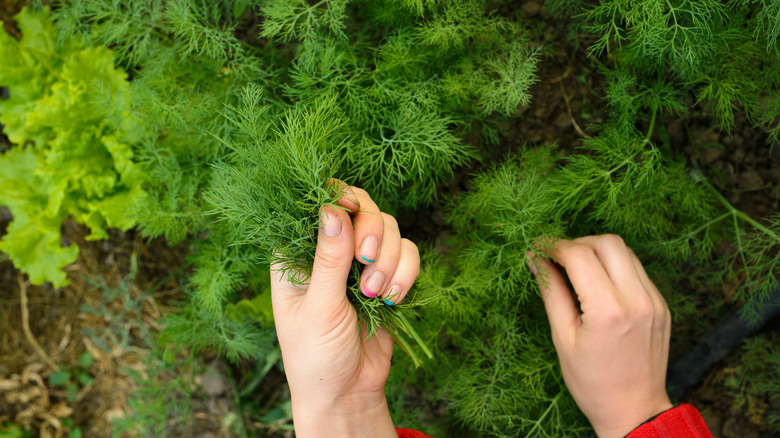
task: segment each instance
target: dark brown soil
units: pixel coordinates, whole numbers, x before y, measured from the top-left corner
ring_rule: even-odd
[[[85,436],[111,436],[112,421],[129,413],[128,398],[139,386],[128,370],[146,374],[145,359],[151,355],[150,339],[159,328],[158,321],[175,302],[186,298],[179,282],[179,273],[187,249],[183,247],[168,247],[163,240],[144,241],[137,233],[111,230],[108,241],[90,242],[85,240],[88,230],[68,220],[63,227],[63,242],[77,244],[81,249],[78,260],[66,268],[70,285],[60,289],[44,286],[33,286],[6,260],[0,263],[0,422],[11,421],[44,437],[62,437],[77,426]],[[185,371],[202,373],[193,376],[191,430],[214,437],[223,436],[222,418],[235,410],[229,378],[217,362],[211,366],[221,371],[216,378],[209,369]],[[86,371],[93,381],[87,385],[79,385],[75,393],[50,383],[49,379],[55,370],[76,370],[79,356],[86,352],[92,357],[93,363]],[[117,299],[109,301],[99,284],[104,282],[108,288],[115,288],[132,273],[132,260],[137,260],[137,271],[132,282]],[[6,226],[10,215],[4,208],[0,217],[0,234]],[[22,313],[28,313],[29,337],[25,334]],[[156,375],[155,379],[173,379],[173,375]],[[128,310],[125,299],[133,301],[135,308]],[[128,336],[123,342],[110,341],[114,337]],[[74,425],[69,428],[62,422],[69,417]],[[21,299],[22,291],[28,300],[25,305]],[[146,293],[154,287],[154,294]]]
[[[21,38],[21,34],[13,22],[13,18],[22,8],[24,3],[13,0],[0,0],[0,19],[3,23],[3,27],[7,33],[17,38]]]

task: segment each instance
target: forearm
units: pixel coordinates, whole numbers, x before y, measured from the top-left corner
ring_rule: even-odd
[[[293,419],[297,438],[324,438],[333,437],[356,438],[398,438],[395,429],[384,394],[380,396],[374,395],[369,397],[361,396],[347,397],[336,400],[322,401],[307,400],[306,397],[292,395]]]

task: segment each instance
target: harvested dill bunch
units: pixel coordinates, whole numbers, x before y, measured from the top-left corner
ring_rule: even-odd
[[[332,183],[332,178],[339,177],[344,153],[349,144],[343,131],[344,121],[333,98],[323,99],[309,105],[294,106],[276,119],[268,106],[261,106],[262,89],[257,84],[244,87],[238,106],[228,106],[225,116],[236,128],[234,135],[221,139],[230,152],[226,158],[216,163],[212,187],[206,196],[219,218],[230,223],[242,237],[233,245],[250,245],[259,250],[261,262],[279,264],[295,283],[305,283],[310,274],[315,252],[320,209],[324,206],[343,208],[336,205],[343,193],[341,187]],[[409,324],[408,317],[413,316],[413,309],[418,303],[413,299],[390,308],[378,300],[366,298],[358,288],[359,268],[357,264],[352,270],[348,287],[350,300],[355,307],[360,321],[366,325],[370,337],[380,326],[386,328],[404,350],[410,354],[416,364],[420,361],[402,334],[412,337],[430,357],[429,352]]]

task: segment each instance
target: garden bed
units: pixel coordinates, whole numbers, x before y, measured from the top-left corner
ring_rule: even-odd
[[[140,430],[157,430],[168,436],[221,437],[244,436],[292,437],[289,396],[278,355],[227,361],[213,349],[194,350],[154,342],[164,316],[176,311],[192,298],[192,248],[185,243],[172,245],[162,237],[146,239],[138,228],[109,231],[107,240],[88,241],[89,229],[69,219],[62,227],[62,244],[77,244],[81,249],[77,261],[65,268],[69,285],[61,288],[30,285],[23,273],[0,257],[0,438],[5,424],[13,424],[46,436],[110,436],[112,430],[132,435],[134,424],[144,422]],[[474,190],[474,173],[526,150],[555,143],[560,162],[582,152],[583,140],[595,135],[613,111],[604,93],[610,81],[594,66],[586,49],[596,38],[550,12],[548,7],[533,1],[504,2],[496,9],[503,16],[527,27],[531,47],[540,50],[535,82],[527,91],[533,99],[512,117],[504,118],[499,145],[484,149],[482,158],[455,168],[453,176],[438,184],[438,199],[419,208],[399,208],[398,218],[402,233],[416,242],[429,244],[436,253],[446,253],[456,232],[447,220],[449,197]],[[682,160],[689,169],[697,168],[733,207],[758,222],[780,212],[780,148],[768,146],[769,133],[754,127],[742,109],[736,109],[730,131],[719,130],[709,106],[692,103],[693,110],[678,116],[666,115],[636,123],[639,131],[651,130],[648,140],[670,155]],[[756,397],[738,401],[734,385],[743,367],[742,351],[735,351],[675,401],[696,404],[716,438],[780,436],[766,423],[772,400]],[[699,278],[696,264],[684,266],[691,277],[672,284],[688,297],[689,308],[673,309],[672,360],[741,305],[734,295],[743,281],[739,276],[725,277],[713,288],[711,279]],[[411,388],[403,404],[422,425],[436,425],[449,414],[446,406]],[[257,38],[263,19],[247,10],[234,32],[237,39],[257,47],[268,47],[270,40]],[[19,33],[7,19],[20,10],[15,2],[0,3],[0,18],[11,36]],[[775,320],[762,329],[760,336],[780,336],[780,323]],[[13,215],[0,207],[0,236],[4,235]],[[251,299],[257,291],[256,284],[238,290],[237,297]],[[714,249],[716,257],[734,253],[733,244],[725,243]],[[466,133],[466,142],[478,147],[483,140],[475,133]],[[12,147],[6,136],[0,135],[0,154]],[[448,334],[441,333],[445,347]]]

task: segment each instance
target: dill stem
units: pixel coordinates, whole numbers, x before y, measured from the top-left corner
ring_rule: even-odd
[[[433,354],[427,346],[420,337],[408,320],[405,315],[399,313],[399,318],[403,326],[405,326],[405,332],[410,335],[421,348],[426,355],[429,359],[433,359]]]
[[[644,139],[644,144],[646,144],[650,142],[650,136],[651,138],[653,131],[654,133],[654,126],[656,121],[657,115],[657,108],[654,108],[652,112],[649,127],[646,135]]]
[[[403,337],[399,331],[389,325],[384,327],[391,336],[405,352],[409,355],[413,362],[415,368],[417,368],[423,363],[408,343]]]
[[[776,242],[780,243],[780,235],[779,235],[768,228],[734,207],[718,190],[713,187],[700,171],[696,170],[694,173],[694,177],[703,183],[734,217],[740,219],[774,239]]]
[[[553,407],[557,405],[558,401],[562,394],[560,391],[549,403],[547,407],[543,413],[534,423],[534,427],[529,432],[529,436],[531,432],[532,432],[541,428],[542,421],[549,415]]]

